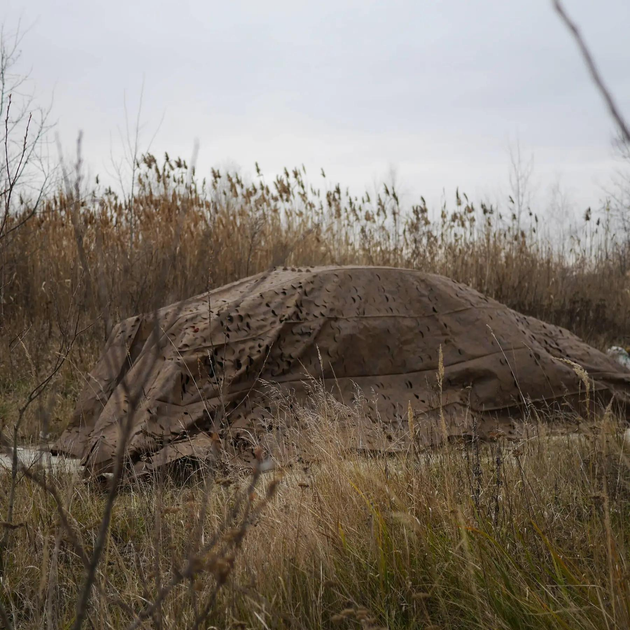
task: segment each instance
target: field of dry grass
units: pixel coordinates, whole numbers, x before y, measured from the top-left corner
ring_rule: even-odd
[[[112,517],[88,615],[87,628],[319,628],[324,627],[361,628],[626,628],[630,622],[629,564],[630,472],[627,450],[611,417],[578,436],[548,436],[544,423],[529,427],[529,437],[517,443],[453,444],[430,452],[412,451],[397,456],[351,454],[342,448],[329,407],[321,396],[308,409],[310,439],[318,456],[311,462],[252,477],[241,471],[196,471],[184,481],[165,478],[128,483],[120,492]],[[60,524],[55,498],[28,478],[21,483],[10,550],[4,557],[2,597],[18,628],[71,627],[86,571],[82,557],[92,554],[107,496],[103,487],[78,480],[72,473],[47,476],[63,503],[71,535]]]
[[[1,503],[0,562],[1,624],[17,628],[223,628],[320,628],[334,624],[350,628],[629,628],[630,465],[617,421],[604,411],[581,437],[549,437],[544,419],[531,427],[531,438],[517,443],[451,444],[434,452],[363,456],[346,452],[335,435],[335,405],[320,395],[304,413],[318,456],[315,461],[262,474],[223,469],[180,479],[131,480],[114,490],[68,473],[15,469],[5,474]],[[396,191],[384,186],[379,195],[355,197],[326,181],[317,189],[298,168],[267,183],[262,175],[247,183],[237,174],[213,172],[208,181],[196,181],[182,161],[143,157],[133,198],[122,199],[102,188],[89,189],[79,180],[45,199],[37,214],[20,226],[30,207],[11,215],[0,242],[0,412],[5,443],[42,443],[58,436],[113,322],[277,265],[366,264],[410,267],[451,276],[525,313],[566,327],[598,346],[629,343],[628,247],[614,239],[608,225],[591,220],[564,248],[550,242],[536,216],[520,229],[512,218],[457,194],[451,207],[433,215],[423,202],[403,210]]]
[[[36,217],[2,240],[2,299],[0,303],[0,324],[27,344],[34,337],[39,347],[65,325],[74,306],[80,305],[86,322],[101,318],[86,336],[101,340],[108,315],[111,321],[153,309],[157,295],[161,302],[174,301],[278,265],[362,264],[407,267],[443,274],[465,283],[519,311],[561,325],[591,341],[629,340],[627,276],[630,266],[630,256],[624,238],[617,238],[606,217],[591,217],[568,242],[551,244],[543,218],[532,214],[520,229],[508,206],[503,212],[483,204],[477,206],[457,191],[450,206],[430,211],[422,199],[403,209],[396,190],[383,185],[378,194],[356,196],[318,176],[314,185],[303,170],[293,169],[267,183],[262,174],[249,183],[236,173],[213,171],[210,180],[196,181],[183,161],[145,156],[140,164],[134,196],[123,199],[103,187],[88,188],[80,181],[62,187],[43,202]],[[27,204],[8,221],[7,232],[30,212]],[[20,352],[13,337],[7,338],[14,352]]]

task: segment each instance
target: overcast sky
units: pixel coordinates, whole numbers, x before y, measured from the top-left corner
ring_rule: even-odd
[[[508,143],[518,138],[524,155],[534,154],[537,189],[541,205],[551,183],[559,180],[579,211],[598,202],[615,166],[611,144],[613,128],[601,98],[592,85],[576,47],[547,0],[398,0],[236,1],[80,0],[4,0],[0,15],[9,31],[21,16],[23,25],[33,25],[23,41],[22,70],[30,69],[41,100],[54,98],[53,113],[63,145],[70,150],[80,129],[84,132],[84,151],[93,173],[110,171],[110,154],[120,155],[125,96],[130,116],[134,118],[144,80],[142,148],[146,147],[157,130],[151,150],[189,157],[196,137],[200,141],[199,173],[216,164],[236,163],[248,174],[257,160],[267,175],[304,163],[314,181],[322,166],[330,177],[358,192],[395,168],[407,197],[422,193],[435,204],[445,190],[450,200],[457,186],[475,198],[497,200],[508,188]],[[565,0],[565,6],[581,27],[605,79],[626,115],[630,115],[630,1],[622,0]]]

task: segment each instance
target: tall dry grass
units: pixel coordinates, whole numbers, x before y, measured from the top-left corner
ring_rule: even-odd
[[[92,628],[191,628],[208,602],[213,602],[202,628],[398,628],[623,629],[630,625],[630,471],[627,448],[608,415],[586,435],[551,437],[542,424],[530,427],[529,437],[518,443],[452,443],[434,452],[410,451],[393,457],[381,454],[359,456],[343,447],[336,418],[357,412],[315,392],[312,402],[297,412],[315,454],[308,462],[270,472],[254,490],[245,474],[210,471],[192,472],[185,483],[158,477],[149,484],[131,481],[117,499],[88,619]],[[53,497],[26,479],[17,505],[13,547],[5,563],[2,592],[6,607],[20,629],[71,626],[85,566],[58,520]],[[68,473],[48,478],[67,504],[67,518],[88,553],[96,538],[105,497],[98,485],[81,482]],[[242,531],[237,524],[224,528],[233,506],[245,488],[259,510]],[[135,621],[164,585],[182,577],[141,626]],[[200,554],[189,573],[187,557],[216,536],[228,552]],[[268,493],[269,484],[278,485],[274,496]],[[238,549],[229,546],[237,537]]]
[[[0,325],[6,337],[30,329],[49,339],[79,296],[83,298],[86,319],[102,318],[90,333],[102,339],[104,308],[114,320],[151,309],[153,295],[163,291],[166,300],[177,300],[278,265],[361,264],[403,266],[443,274],[466,283],[520,311],[567,327],[589,340],[603,343],[628,340],[628,276],[630,256],[624,240],[615,240],[611,228],[593,220],[585,224],[581,234],[560,247],[545,236],[544,219],[532,216],[527,228],[519,230],[514,220],[485,205],[477,207],[457,192],[452,208],[431,213],[424,202],[402,209],[396,190],[384,186],[374,199],[367,192],[359,199],[337,185],[319,189],[309,183],[304,170],[287,171],[268,184],[262,175],[247,183],[236,173],[213,171],[209,180],[198,181],[182,161],[167,158],[161,163],[148,154],[139,165],[134,197],[124,199],[97,185],[90,191],[83,183],[63,188],[45,202],[36,216],[2,244],[2,300],[0,304]],[[164,286],[158,286],[158,270],[165,261],[169,268]],[[170,246],[176,238],[179,242],[175,253]],[[20,212],[12,215],[13,222],[20,222]]]

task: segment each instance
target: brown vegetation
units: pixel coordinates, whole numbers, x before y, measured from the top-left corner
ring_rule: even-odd
[[[209,181],[197,182],[183,161],[166,158],[161,165],[148,154],[139,165],[135,195],[123,200],[111,191],[97,187],[86,192],[78,182],[45,200],[36,216],[2,241],[2,296],[0,325],[15,354],[15,334],[26,341],[36,339],[39,350],[51,340],[75,304],[81,304],[83,322],[99,321],[83,339],[102,340],[106,323],[155,308],[155,296],[159,294],[166,304],[278,265],[366,264],[406,267],[442,274],[467,284],[521,312],[567,328],[594,344],[625,341],[630,334],[627,315],[630,297],[626,289],[630,257],[624,240],[616,240],[609,225],[588,216],[581,233],[566,244],[551,243],[539,217],[532,215],[527,228],[519,230],[514,220],[483,204],[478,208],[457,192],[453,208],[431,213],[423,201],[404,210],[394,189],[384,186],[374,199],[367,193],[359,198],[342,191],[339,185],[316,190],[301,170],[286,171],[268,185],[261,175],[250,184],[236,173],[213,172]],[[7,231],[31,213],[27,203],[20,212],[10,216]]]
[[[4,530],[0,541],[1,611],[6,627],[211,627],[367,627],[624,628],[629,623],[628,562],[628,461],[613,419],[605,412],[592,436],[564,440],[545,436],[544,423],[532,428],[532,439],[516,444],[452,444],[429,455],[414,448],[401,457],[358,457],[344,449],[335,433],[335,416],[354,412],[315,392],[311,405],[297,412],[322,456],[308,468],[289,467],[282,478],[214,470],[183,482],[160,478],[104,488],[70,474],[29,471],[15,464],[3,506]],[[79,179],[45,200],[32,217],[28,204],[9,216],[0,244],[3,295],[1,303],[0,408],[8,443],[46,441],[63,429],[79,390],[113,322],[276,265],[359,264],[406,266],[448,275],[527,313],[571,329],[594,344],[623,343],[628,335],[627,249],[593,220],[586,222],[583,235],[564,250],[540,235],[536,216],[523,232],[488,206],[475,207],[462,195],[433,219],[424,201],[404,212],[395,190],[384,186],[379,196],[354,198],[336,186],[320,191],[308,185],[304,171],[286,172],[267,186],[262,176],[248,184],[237,174],[214,172],[208,182],[195,181],[182,161],[143,157],[134,196],[123,200],[105,189],[84,190]],[[142,382],[129,395],[141,396]]]
[[[149,483],[133,482],[117,497],[87,619],[89,628],[316,628],[327,627],[354,628],[626,628],[630,622],[629,564],[630,472],[626,450],[610,417],[605,417],[593,433],[557,438],[546,435],[544,424],[530,426],[530,437],[518,443],[451,445],[428,453],[412,450],[395,458],[379,455],[359,457],[343,447],[334,420],[337,414],[356,413],[316,391],[309,407],[297,411],[319,456],[317,462],[267,474],[254,485],[244,475],[210,470],[192,474],[186,483],[158,476]],[[85,572],[83,556],[93,552],[107,495],[98,485],[81,483],[71,474],[60,474],[48,478],[66,505],[67,530],[58,522],[55,499],[30,479],[23,480],[16,509],[11,552],[5,560],[2,599],[17,628],[70,627]]]

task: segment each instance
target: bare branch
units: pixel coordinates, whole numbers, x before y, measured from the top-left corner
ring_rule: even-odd
[[[124,474],[128,444],[133,431],[135,414],[145,395],[145,387],[163,347],[168,341],[168,337],[162,334],[158,310],[163,298],[160,292],[155,298],[153,313],[153,324],[150,338],[147,344],[147,364],[143,373],[132,384],[124,379],[121,384],[128,402],[128,407],[125,414],[120,420],[121,430],[115,454],[113,473],[98,532],[83,585],[77,603],[77,611],[72,630],[80,630],[87,616],[90,595],[96,578],[96,574],[106,542],[115,501],[118,496],[119,486]],[[172,259],[176,256],[182,234],[185,209],[182,207],[172,244]],[[166,278],[171,260],[169,256],[163,262],[160,272],[160,287],[166,286]],[[165,325],[166,330],[178,318],[184,305],[182,301],[170,316]],[[80,172],[77,168],[77,179]]]
[[[620,112],[610,92],[605,85],[582,36],[577,26],[568,15],[559,0],[553,0],[555,9],[575,39],[592,78],[604,99],[611,115],[615,121],[625,141],[630,143],[630,129]]]

